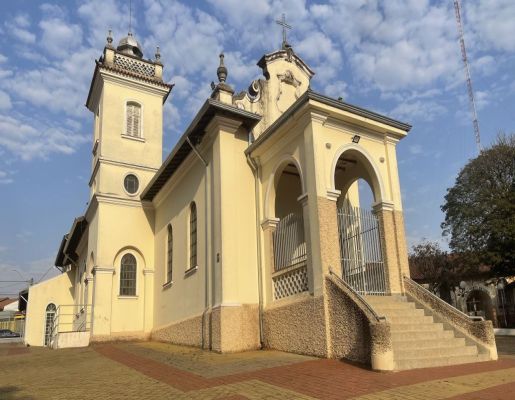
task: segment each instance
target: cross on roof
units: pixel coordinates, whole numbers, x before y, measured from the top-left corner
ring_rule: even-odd
[[[283,12],[281,19],[276,21],[277,24],[282,26],[282,33],[283,39],[282,44],[282,48],[285,49],[287,44],[287,29],[292,29],[292,27],[288,24],[286,22],[285,15]]]

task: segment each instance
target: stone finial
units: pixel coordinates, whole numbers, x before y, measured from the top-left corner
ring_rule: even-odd
[[[109,29],[107,39],[107,47],[112,47],[113,38],[112,35],[112,31],[113,30]]]
[[[219,55],[220,59],[220,64],[218,68],[217,69],[217,75],[220,83],[224,83],[226,80],[228,73],[227,69],[224,64],[224,56],[223,52]]]
[[[162,62],[160,61],[161,59],[160,48],[158,45],[156,48],[155,58],[155,62],[158,63]]]

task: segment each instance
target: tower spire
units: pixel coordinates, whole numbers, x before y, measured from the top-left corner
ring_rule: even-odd
[[[129,0],[129,27],[128,34],[130,35],[132,34],[131,30],[132,20],[132,0]]]

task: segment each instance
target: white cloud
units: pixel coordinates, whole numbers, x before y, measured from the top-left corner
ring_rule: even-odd
[[[82,42],[82,30],[79,25],[73,24],[69,24],[63,20],[58,18],[43,19],[39,24],[42,31],[41,43],[45,50],[51,55],[60,58],[68,57],[72,52],[80,49]]]
[[[431,121],[438,117],[440,118],[447,112],[446,108],[437,102],[428,100],[424,101],[417,100],[410,102],[402,102],[390,111],[389,115],[402,120],[412,121],[416,120],[427,121]]]
[[[28,16],[26,15],[20,14],[11,20],[5,23],[5,30],[11,35],[17,39],[25,43],[30,44],[35,43],[36,39],[36,35],[28,30],[31,24]]]
[[[511,0],[474,0],[472,1],[463,2],[462,6],[463,10],[467,44],[470,48],[478,50],[487,50],[494,49],[498,51],[515,52],[515,42],[513,39],[515,36],[515,3]]]
[[[4,148],[21,159],[25,160],[29,160],[37,158],[46,158],[51,154],[57,153],[64,154],[71,154],[75,152],[77,147],[89,140],[87,136],[74,133],[64,129],[60,126],[50,126],[46,125],[41,121],[27,121],[9,116],[0,114],[0,148]]]
[[[88,45],[99,50],[105,45],[108,32],[111,28],[116,41],[127,34],[128,28],[127,24],[128,6],[128,2],[117,3],[115,0],[90,0],[81,2],[82,3],[78,9],[78,14],[86,24],[84,28],[86,33],[85,38]],[[138,18],[133,18],[133,26],[137,28]],[[137,6],[136,2],[133,2],[133,7]]]
[[[0,184],[8,184],[13,182],[13,180],[10,175],[12,175],[8,172],[0,170]],[[2,251],[0,245],[0,252]]]
[[[5,92],[1,90],[0,91],[0,110],[4,110],[9,109],[12,107],[10,96]]]
[[[0,55],[0,63],[4,63],[8,60],[7,57],[1,54]]]

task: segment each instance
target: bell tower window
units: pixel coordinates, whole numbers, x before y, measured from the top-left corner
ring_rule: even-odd
[[[141,105],[135,102],[127,102],[126,107],[126,135],[139,138],[141,137]]]

